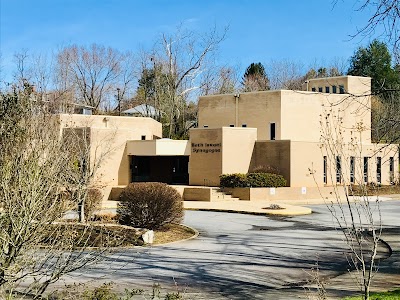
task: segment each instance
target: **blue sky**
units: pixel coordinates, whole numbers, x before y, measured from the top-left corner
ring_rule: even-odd
[[[238,66],[243,70],[252,62],[265,62],[285,59],[300,61],[306,65],[310,64],[314,61],[328,62],[335,58],[349,58],[357,47],[369,42],[360,38],[351,40],[349,36],[368,21],[368,11],[360,12],[355,11],[360,4],[357,0],[338,0],[335,6],[332,0],[249,0],[149,0],[145,1],[124,0],[1,0],[0,37],[3,77],[8,77],[12,67],[13,54],[24,49],[33,54],[50,54],[63,46],[71,44],[87,45],[96,43],[115,48],[123,51],[151,47],[160,33],[172,31],[181,23],[193,30],[205,31],[215,25],[220,28],[229,27],[228,36],[219,49],[219,62]]]

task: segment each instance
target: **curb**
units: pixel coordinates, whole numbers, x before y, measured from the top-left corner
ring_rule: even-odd
[[[312,212],[311,208],[309,213],[286,213],[288,214],[282,213],[274,213],[270,211],[260,212],[247,211],[233,210],[227,209],[207,208],[185,208],[185,210],[198,211],[213,211],[217,212],[234,213],[245,214],[249,215],[266,216],[279,216],[286,217],[302,215],[307,215],[312,213]]]

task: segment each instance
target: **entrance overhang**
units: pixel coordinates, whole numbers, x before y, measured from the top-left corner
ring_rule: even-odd
[[[137,156],[189,156],[191,152],[191,148],[190,144],[188,140],[181,140],[161,139],[156,140],[135,140],[127,141],[127,154]]]

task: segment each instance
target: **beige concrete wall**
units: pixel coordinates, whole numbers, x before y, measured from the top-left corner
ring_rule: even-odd
[[[354,156],[355,162],[355,184],[363,184],[364,168],[364,157],[369,157],[368,164],[368,182],[372,182],[377,183],[377,157],[381,157],[381,182],[384,186],[390,184],[391,180],[389,170],[391,156],[394,160],[394,171],[395,179],[398,178],[398,160],[397,145],[373,144],[361,144],[350,147],[344,143],[341,148],[336,148],[336,153],[332,151],[328,151],[326,147],[321,148],[321,144],[317,143],[303,142],[291,142],[291,173],[291,186],[296,187],[331,186],[337,184],[336,173],[336,156],[340,156],[341,166],[341,182],[347,185],[351,184],[350,175],[350,158]],[[327,156],[327,184],[324,183],[323,164],[323,157]]]
[[[257,128],[257,140],[270,140],[270,123],[276,123],[276,139],[281,139],[280,132],[281,116],[280,105],[281,91],[265,91],[259,92],[243,93],[236,99],[233,94],[206,96],[200,97],[199,102],[199,128],[203,128],[206,124],[210,128],[228,127],[231,125],[241,128],[244,123],[247,127]],[[237,121],[236,118],[236,108],[237,110]]]
[[[291,150],[290,147],[290,141],[286,140],[285,141],[279,140],[281,141],[257,141],[255,144],[250,167],[250,171],[255,168],[261,166],[269,166],[274,168],[278,170],[283,177],[287,180],[287,183],[290,187],[291,179],[291,172],[290,168],[291,164],[290,155]]]
[[[362,95],[371,95],[371,77],[347,76],[337,76],[339,77],[317,78],[311,79],[307,81],[303,84],[303,91],[311,91],[314,87],[317,93],[318,93],[320,87],[323,89],[321,93],[326,93],[326,87],[330,87],[330,93],[333,93],[332,86],[337,86],[337,93],[340,93],[339,86],[342,85],[344,86],[345,93],[359,96]]]
[[[129,158],[127,154],[126,143],[127,140],[140,140],[143,134],[148,139],[159,138],[162,134],[162,124],[150,118],[122,117],[117,116],[87,115],[64,114],[58,116],[61,128],[66,128],[89,127],[91,133],[90,148],[92,165],[96,164],[96,176],[95,180],[98,186],[102,188],[104,196],[104,200],[107,200],[111,191],[111,187],[121,185],[127,185],[130,181],[130,173]]]
[[[324,94],[308,92],[288,91],[282,91],[281,108],[282,113],[281,122],[281,139],[289,139],[295,141],[319,142],[322,137],[341,139],[345,142],[355,141],[367,143],[371,142],[371,132],[370,128],[371,120],[371,101],[370,97],[354,97],[349,95],[331,94]]]
[[[226,191],[230,192],[233,197],[237,197],[241,200],[254,201],[265,201],[298,200],[302,200],[321,199],[330,200],[339,198],[344,199],[345,195],[345,190],[340,188],[336,189],[333,187],[280,187],[278,188],[242,188],[226,189]]]
[[[209,188],[204,188],[198,187],[194,188],[186,187],[184,189],[183,195],[183,199],[186,201],[211,201],[211,189]]]
[[[191,149],[190,144],[188,140],[180,140],[162,139],[153,140],[143,141],[139,140],[131,141],[127,141],[127,155],[148,156],[154,156],[158,155],[163,156],[170,156],[183,155],[187,156],[191,154]]]
[[[199,104],[199,127],[218,128],[233,125],[240,127],[244,124],[248,127],[257,128],[257,140],[270,140],[270,123],[276,123],[276,140],[288,140],[318,142],[321,136],[321,125],[325,126],[327,122],[335,127],[340,129],[340,133],[346,142],[355,139],[367,143],[371,141],[370,125],[371,121],[371,96],[357,97],[347,94],[333,94],[298,91],[279,90],[281,91],[270,91],[243,93],[237,98],[233,94],[208,96],[200,97]],[[354,91],[361,92],[368,88],[369,78],[353,77],[338,77],[337,82],[344,83],[352,82]],[[317,79],[324,82],[322,79]]]
[[[189,161],[189,185],[194,185],[219,186],[219,175],[222,174],[222,128],[216,129],[202,129],[191,129],[190,133],[191,153]]]
[[[233,173],[247,173],[249,168],[254,146],[257,136],[257,130],[254,128],[239,128],[223,127],[217,129],[205,128],[192,129],[190,132],[191,153],[189,163],[189,184],[193,185],[219,186],[219,175]]]
[[[247,173],[249,169],[253,151],[254,151],[254,147],[257,137],[257,128],[239,128],[223,127],[222,130],[222,174],[243,173]]]

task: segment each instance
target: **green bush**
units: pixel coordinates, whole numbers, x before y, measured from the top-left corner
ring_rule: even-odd
[[[282,187],[286,186],[287,183],[285,179],[282,175],[280,175],[269,173],[250,173],[248,174],[247,175],[247,180],[251,187]]]
[[[131,183],[124,189],[120,196],[120,202],[117,209],[118,219],[121,224],[137,227],[151,229],[157,229],[168,223],[181,223],[184,214],[182,198],[178,191],[164,183],[153,182],[148,182],[144,183]]]
[[[220,175],[220,186],[223,187],[235,188],[238,187],[283,187],[287,185],[285,178],[281,175],[274,174],[270,173],[252,173],[244,174],[236,173],[234,174],[226,174]]]
[[[224,174],[220,175],[220,186],[223,187],[248,187],[246,178],[246,174],[235,173],[233,174]]]

